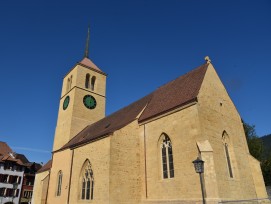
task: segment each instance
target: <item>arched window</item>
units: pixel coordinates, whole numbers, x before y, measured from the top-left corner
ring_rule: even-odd
[[[89,89],[88,88],[90,87],[89,82],[90,84],[90,75],[88,74],[86,74],[85,84],[85,88]]]
[[[96,77],[94,75],[91,79],[91,90],[94,90],[95,86]]]
[[[232,169],[231,161],[229,149],[229,137],[227,133],[226,132],[225,130],[222,135],[222,140],[224,148],[226,160],[229,174],[230,177],[233,178],[233,174]]]
[[[71,74],[70,80],[70,84],[69,91],[71,89],[72,85],[72,78],[73,76]]]
[[[61,191],[62,179],[63,176],[62,171],[60,171],[58,172],[57,181],[57,189],[56,196],[60,196],[61,195]]]
[[[67,93],[70,89],[70,78],[68,78],[66,86],[66,91]]]
[[[83,166],[81,174],[81,183],[82,181],[81,190],[81,199],[84,200],[93,200],[94,184],[94,180],[93,173],[90,162],[87,160]]]
[[[174,168],[173,157],[173,153],[172,144],[170,139],[167,135],[163,133],[160,138],[161,157],[162,165],[162,174],[164,179],[171,178],[175,177],[174,176]]]

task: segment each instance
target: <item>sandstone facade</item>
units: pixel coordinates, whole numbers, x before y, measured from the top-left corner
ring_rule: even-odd
[[[212,64],[208,61],[207,63],[159,89],[151,94],[115,113],[104,118],[105,102],[105,87],[106,75],[98,69],[93,69],[93,65],[89,64],[77,65],[64,79],[62,94],[60,105],[52,158],[52,167],[48,171],[40,173],[36,179],[34,199],[34,204],[46,203],[51,204],[61,204],[68,203],[73,204],[90,203],[109,204],[202,203],[199,175],[195,173],[192,161],[199,157],[205,161],[204,181],[206,202],[211,203],[239,200],[263,199],[267,197],[259,162],[250,155],[247,144],[240,116],[218,76]],[[95,109],[89,110],[82,104],[83,96],[89,93],[95,96],[98,105]],[[90,91],[84,87],[86,75],[89,71],[96,76],[97,89]],[[74,78],[74,87],[66,93],[66,81],[72,74]],[[47,194],[45,203],[43,194],[47,186],[40,181],[50,174]],[[62,107],[63,101],[68,92],[72,100],[65,111]],[[59,182],[59,176],[62,172],[61,182]],[[59,186],[61,186],[61,192],[59,195]],[[163,97],[168,100],[164,103]],[[162,100],[153,101],[157,98]]]

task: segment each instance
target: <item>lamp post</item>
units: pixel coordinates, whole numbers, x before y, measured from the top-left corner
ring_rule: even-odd
[[[202,176],[202,173],[204,173],[204,162],[205,161],[201,160],[198,156],[197,159],[192,162],[194,165],[196,173],[199,173],[200,178],[201,188],[202,194],[203,204],[205,204],[204,188]]]
[[[15,194],[18,187],[18,183],[14,182],[16,183],[11,184],[13,185],[13,189],[12,202],[12,204],[15,196],[17,196],[13,194]]]

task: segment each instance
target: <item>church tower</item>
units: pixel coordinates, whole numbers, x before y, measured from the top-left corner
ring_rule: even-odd
[[[106,74],[102,71],[90,60],[88,55],[89,49],[89,28],[88,33],[84,58],[73,67],[65,76],[63,80],[62,90],[59,107],[57,124],[55,132],[55,136],[54,140],[53,151],[60,149],[64,145],[75,136],[88,125],[93,123],[105,117],[105,106],[106,78]]]

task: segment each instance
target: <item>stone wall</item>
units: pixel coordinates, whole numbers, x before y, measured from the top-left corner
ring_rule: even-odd
[[[196,142],[200,136],[200,126],[198,118],[198,113],[196,105],[191,106],[186,108],[149,122],[140,126],[141,156],[141,170],[142,186],[141,184],[142,194],[141,198],[143,202],[166,202],[170,201],[179,202],[185,200],[195,202],[201,198],[201,193],[199,177],[195,172],[192,161],[196,159],[198,155],[198,151]],[[163,179],[162,173],[161,150],[161,144],[158,142],[163,132],[169,136],[172,143],[175,178]]]
[[[78,148],[74,149],[72,173],[70,195],[70,199],[69,204],[82,203],[87,203],[92,202],[90,203],[97,204],[108,203],[109,199],[109,187],[110,179],[109,181],[110,147],[110,143],[111,137],[107,137],[85,145]],[[89,160],[91,167],[93,171],[94,181],[94,198],[92,201],[88,200],[81,200],[81,193],[82,185],[81,174],[84,173],[82,168],[86,160]]]
[[[206,140],[208,140],[213,149],[213,155],[219,195],[219,197],[222,201],[231,200],[255,199],[257,196],[256,189],[253,178],[253,171],[250,165],[250,157],[241,119],[225,88],[218,77],[216,72],[211,64],[210,64],[206,73],[198,98],[198,106],[201,129],[201,133]],[[230,169],[226,157],[225,142],[223,138],[223,131],[227,136],[226,138],[228,147],[231,166],[233,177],[230,176]],[[257,174],[262,174],[258,170]],[[259,188],[264,188],[264,186],[259,186]]]
[[[38,173],[35,175],[34,192],[33,190],[32,200],[32,204],[46,204],[47,197],[47,193],[49,181],[49,176],[50,172],[48,171],[43,171],[45,172]]]

